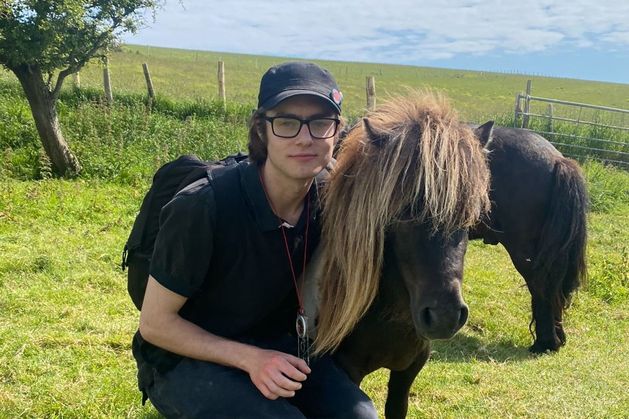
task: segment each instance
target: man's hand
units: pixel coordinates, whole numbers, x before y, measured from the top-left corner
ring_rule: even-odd
[[[293,397],[296,391],[302,388],[301,382],[306,380],[307,376],[311,371],[307,364],[300,358],[281,352],[270,350],[259,349],[251,360],[250,365],[246,369],[253,383],[266,398],[274,400],[280,397]]]

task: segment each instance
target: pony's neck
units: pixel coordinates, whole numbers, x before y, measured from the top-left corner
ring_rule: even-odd
[[[262,182],[263,182],[270,204],[277,216],[291,224],[296,225],[301,215],[303,208],[304,200],[312,183],[313,179],[293,179],[289,177],[277,170],[270,164],[265,164],[261,169]]]

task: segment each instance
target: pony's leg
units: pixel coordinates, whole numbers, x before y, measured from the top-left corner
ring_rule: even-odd
[[[533,322],[535,323],[535,340],[532,346],[529,347],[529,351],[533,353],[543,353],[547,351],[556,351],[562,346],[565,341],[565,334],[561,324],[561,320],[557,320],[553,312],[552,304],[545,298],[536,291],[531,291],[532,299]]]
[[[529,351],[535,353],[543,353],[549,350],[556,351],[562,346],[565,341],[565,334],[563,330],[561,319],[562,314],[560,309],[558,313],[554,311],[552,301],[548,298],[554,294],[549,293],[548,287],[552,282],[552,278],[547,278],[547,274],[538,271],[533,268],[532,254],[534,254],[532,245],[527,246],[522,244],[515,246],[505,245],[515,267],[524,279],[531,295],[532,318],[531,325],[535,324],[534,341],[533,345],[529,347]]]
[[[404,370],[398,371],[390,371],[390,376],[388,384],[388,392],[385,407],[385,417],[388,419],[405,419],[408,408],[408,400],[411,386],[415,378],[427,361],[430,353],[430,345],[427,341],[424,347],[415,360],[409,367]]]

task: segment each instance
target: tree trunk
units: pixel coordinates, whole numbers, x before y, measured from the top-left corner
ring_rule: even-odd
[[[80,172],[81,167],[77,159],[70,150],[62,134],[59,124],[56,108],[56,99],[44,82],[41,70],[36,66],[23,65],[16,68],[11,68],[19,80],[22,86],[30,106],[35,123],[45,151],[52,163],[54,172],[61,176],[75,176]]]

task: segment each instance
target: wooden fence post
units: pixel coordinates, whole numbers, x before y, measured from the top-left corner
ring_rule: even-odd
[[[371,111],[375,109],[376,105],[376,99],[375,80],[374,76],[367,76],[366,81],[366,88],[367,106],[367,110]]]
[[[548,110],[547,110],[549,122],[548,128],[549,126],[549,132],[553,133],[554,131],[554,122],[553,118],[554,108],[552,103],[548,104]]]
[[[149,105],[152,104],[155,98],[154,89],[147,62],[142,64],[144,74],[146,81],[148,93]]]
[[[74,89],[80,89],[80,75],[79,71],[78,71],[73,74],[73,85]]]
[[[104,57],[104,64],[103,77],[104,87],[106,99],[109,104],[113,103],[113,96],[111,87],[111,83],[109,70],[108,63],[109,65],[108,57]]]
[[[226,103],[225,84],[225,74],[224,63],[221,59],[221,61],[218,61],[218,94],[223,103],[223,107],[225,107]]]
[[[530,102],[531,89],[532,85],[532,81],[531,80],[527,80],[526,90],[526,94],[524,107],[524,111],[522,127],[524,128],[528,128],[529,124]]]

